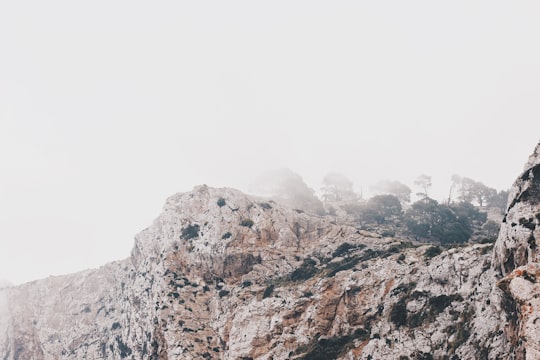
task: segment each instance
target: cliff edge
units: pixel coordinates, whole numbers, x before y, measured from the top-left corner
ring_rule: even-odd
[[[410,359],[540,359],[538,343],[540,320],[538,247],[540,214],[540,145],[511,190],[508,209],[496,245],[481,244],[445,249],[392,237],[384,237],[321,217],[248,196],[234,189],[200,186],[167,199],[163,211],[153,224],[138,234],[130,258],[93,270],[40,280],[19,286],[0,289],[0,354],[2,359]]]

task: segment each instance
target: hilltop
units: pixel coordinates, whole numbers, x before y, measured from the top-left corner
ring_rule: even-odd
[[[538,146],[511,191],[509,206],[495,244],[471,244],[449,249],[415,242],[395,234],[386,236],[356,227],[338,218],[312,214],[246,195],[234,189],[198,186],[190,192],[177,194],[168,198],[159,217],[137,236],[130,258],[75,274],[54,277],[0,290],[0,354],[6,359],[287,359],[540,359],[540,351],[536,341],[540,332],[535,320],[540,313],[538,296],[540,292],[537,248],[540,219],[540,151]]]

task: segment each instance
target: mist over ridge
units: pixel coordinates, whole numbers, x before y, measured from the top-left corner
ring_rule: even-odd
[[[452,174],[469,177],[498,190],[508,189],[538,138],[540,111],[537,106],[540,54],[534,34],[539,33],[538,4],[525,4],[457,1],[451,4],[403,3],[394,0],[387,4],[347,1],[337,4],[308,2],[255,4],[245,2],[196,4],[165,2],[161,4],[95,2],[88,4],[69,4],[60,0],[47,4],[32,0],[27,7],[13,1],[0,4],[0,44],[4,50],[0,63],[0,275],[16,283],[88,268],[128,256],[135,235],[160,213],[164,200],[173,193],[189,191],[196,185],[230,186],[247,192],[252,179],[262,172],[285,167],[294,171],[320,196],[323,177],[330,172],[342,173],[354,183],[354,191],[368,197],[371,186],[381,180],[397,180],[411,187],[419,174],[432,176],[431,196],[439,202],[446,198]]]

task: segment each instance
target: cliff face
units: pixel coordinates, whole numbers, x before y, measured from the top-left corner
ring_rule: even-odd
[[[512,338],[516,348],[516,353],[523,358],[530,359],[540,359],[540,320],[540,258],[538,250],[540,243],[540,145],[539,143],[526,165],[523,173],[519,176],[511,190],[507,213],[504,218],[494,252],[495,267],[499,275],[504,277],[498,284],[512,301],[518,316],[513,321],[515,327]]]
[[[174,195],[167,200],[163,212],[152,225],[137,235],[131,258],[96,269],[61,277],[53,277],[0,291],[0,353],[2,359],[392,359],[508,359],[539,359],[535,341],[540,336],[535,321],[539,313],[536,246],[540,208],[538,163],[540,158],[538,148],[512,190],[510,207],[493,252],[490,245],[474,245],[442,251],[434,247],[414,245],[402,239],[386,238],[278,205],[257,200],[231,189],[217,189],[201,186],[188,193]]]

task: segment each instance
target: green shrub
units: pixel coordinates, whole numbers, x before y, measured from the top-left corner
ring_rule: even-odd
[[[231,237],[233,235],[229,232],[226,232],[222,237],[222,239],[227,239]]]
[[[200,226],[197,224],[193,224],[195,225],[189,224],[186,228],[182,229],[181,234],[181,238],[187,240],[194,238],[196,238],[199,236]]]
[[[264,203],[259,203],[259,204],[263,210],[267,210],[272,209],[272,207],[269,203],[263,202]]]
[[[395,296],[400,294],[403,293],[408,294],[413,290],[414,290],[417,284],[415,283],[417,282],[411,282],[409,283],[403,284],[399,284],[398,286],[391,290],[391,296]]]
[[[269,285],[264,291],[263,296],[262,298],[264,299],[270,297],[273,292],[274,288],[274,285]]]
[[[226,202],[224,198],[219,198],[217,202],[217,205],[220,207],[222,207],[226,205]]]
[[[307,360],[322,360],[335,359],[347,353],[354,345],[354,341],[357,340],[363,341],[369,339],[369,331],[359,328],[353,334],[339,337],[335,337],[322,339],[317,336],[317,337],[313,339],[307,344],[301,346],[294,351],[295,354],[300,354],[305,353],[298,359]]]
[[[436,246],[432,246],[425,251],[424,255],[426,259],[430,259],[440,254],[441,254],[442,251],[440,247]]]
[[[306,258],[300,267],[296,269],[288,276],[291,281],[301,281],[306,280],[312,277],[316,274],[318,270],[315,266],[316,265],[316,261],[310,258]]]
[[[454,294],[449,296],[443,294],[429,299],[429,305],[431,309],[432,314],[436,316],[437,315],[443,311],[454,301],[463,301],[463,300],[462,296],[458,294]]]
[[[395,230],[389,229],[384,229],[380,234],[381,236],[386,237],[395,237]]]
[[[329,271],[326,275],[326,277],[331,277],[335,276],[338,272],[348,270],[353,268],[359,263],[361,259],[358,257],[353,257],[349,258],[346,258],[341,261],[328,264],[327,268]]]
[[[240,223],[241,226],[247,227],[251,228],[254,224],[254,222],[250,219],[243,219]]]
[[[338,257],[348,253],[348,251],[355,248],[355,246],[349,243],[345,242],[338,246],[334,252],[332,253],[332,257]]]
[[[395,304],[393,306],[390,313],[390,319],[398,328],[402,326],[407,325],[407,311],[406,304],[403,298]]]

